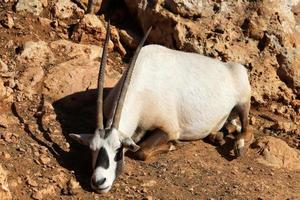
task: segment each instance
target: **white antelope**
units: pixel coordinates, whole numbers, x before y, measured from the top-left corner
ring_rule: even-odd
[[[250,105],[250,95],[251,91],[246,69],[242,65],[234,63],[226,63],[201,55],[174,50],[158,45],[148,45],[141,48],[150,31],[150,28],[137,48],[137,49],[126,72],[109,94],[104,103],[104,112],[103,108],[103,94],[104,72],[107,56],[107,45],[109,38],[110,30],[108,25],[106,38],[100,67],[98,87],[98,99],[97,103],[98,113],[97,128],[94,134],[70,134],[70,136],[81,143],[89,146],[92,151],[93,174],[91,178],[91,187],[98,192],[106,192],[110,190],[114,181],[122,169],[124,151],[128,149],[132,151],[136,151],[141,159],[145,159],[149,156],[163,150],[168,141],[189,140],[196,140],[204,138],[220,130],[233,110],[237,112],[241,121],[242,131],[236,136],[235,149],[238,155],[243,152],[249,142],[254,138],[248,127],[248,116]],[[147,131],[152,131],[150,136],[138,146],[136,142],[140,141]],[[103,114],[108,118],[105,128],[103,122]]]

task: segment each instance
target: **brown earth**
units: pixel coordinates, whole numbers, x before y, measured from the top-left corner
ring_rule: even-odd
[[[179,6],[178,1],[157,1],[137,8],[146,8],[135,20],[136,13],[132,9],[141,1],[131,1],[128,11],[123,0],[116,7],[106,2],[101,8],[104,15],[84,15],[83,4],[59,1],[22,1],[36,3],[33,13],[22,11],[15,0],[0,1],[0,195],[0,199],[171,199],[300,199],[299,151],[300,147],[300,117],[299,80],[296,73],[299,65],[299,41],[290,40],[281,24],[292,27],[292,35],[299,34],[296,27],[299,23],[299,4],[277,11],[278,18],[269,17],[277,14],[268,6],[271,1],[243,1],[228,5],[221,1],[209,1],[206,7],[187,9]],[[69,133],[92,132],[94,127],[94,91],[99,63],[99,58],[105,33],[104,26],[109,16],[113,25],[107,73],[106,86],[112,87],[123,72],[142,30],[152,23],[156,25],[149,41],[155,43],[160,43],[173,48],[202,53],[219,59],[238,61],[246,65],[250,72],[250,78],[253,89],[252,108],[250,116],[250,122],[257,138],[262,137],[244,157],[236,159],[232,153],[232,139],[228,135],[226,144],[221,147],[216,147],[204,141],[199,141],[180,143],[174,151],[160,155],[145,162],[137,161],[127,158],[124,172],[117,180],[109,194],[94,194],[89,185],[91,164],[88,150],[68,138]],[[225,5],[231,17],[215,23],[222,18],[224,13],[217,11]],[[292,9],[295,22],[287,23],[284,14],[291,20],[290,11]],[[269,139],[266,135],[276,136],[282,140]],[[192,30],[200,24],[202,29]],[[244,13],[245,7],[252,9]],[[245,22],[244,30],[239,28]],[[181,30],[188,30],[183,36]],[[62,10],[59,6],[66,6]],[[140,23],[141,29],[137,28]]]

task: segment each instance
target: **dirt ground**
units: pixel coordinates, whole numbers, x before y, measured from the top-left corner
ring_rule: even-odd
[[[1,157],[2,164],[9,172],[8,179],[13,199],[117,199],[296,199],[300,198],[299,172],[280,169],[273,169],[257,163],[258,149],[250,149],[246,156],[236,159],[233,154],[232,149],[233,141],[229,136],[225,145],[220,147],[216,147],[204,141],[183,142],[178,145],[176,150],[155,157],[145,162],[133,160],[126,156],[124,172],[117,180],[109,194],[96,194],[90,189],[91,162],[88,149],[69,140],[67,136],[59,131],[55,134],[43,129],[39,121],[50,115],[47,110],[32,112],[24,110],[29,107],[16,104],[13,108],[15,114],[19,119],[19,123],[14,127],[14,131],[10,142],[1,141],[0,151],[10,155],[8,159],[4,153]],[[80,116],[74,118],[74,112],[64,111],[60,116],[65,115],[62,119],[65,126],[64,131],[74,129],[88,130],[83,118],[86,113],[79,109]],[[28,113],[42,113],[35,118],[36,122],[27,120]],[[48,128],[56,130],[55,124],[51,124]],[[31,106],[30,110],[38,109]]]
[[[238,159],[234,157],[232,152],[233,140],[227,136],[227,143],[221,147],[217,147],[205,141],[182,142],[171,152],[159,155],[147,161],[137,161],[126,157],[124,171],[114,184],[112,190],[106,194],[95,194],[90,187],[91,165],[90,153],[88,149],[74,142],[68,137],[69,133],[93,132],[94,122],[94,91],[87,91],[53,103],[41,94],[33,95],[30,100],[22,96],[23,90],[17,87],[14,91],[12,102],[0,102],[1,114],[6,117],[8,126],[0,124],[0,161],[3,167],[8,173],[8,184],[13,199],[23,200],[30,199],[160,199],[207,199],[211,200],[224,199],[283,199],[296,200],[300,199],[300,172],[283,169],[276,169],[259,164],[256,160],[259,155],[258,149],[250,149],[245,156]],[[54,41],[61,38],[60,33],[56,32],[54,28],[48,30],[40,27],[37,17],[30,14],[13,14],[15,27],[11,29],[0,26],[0,58],[16,66],[13,70],[18,76],[23,73],[26,66],[19,64],[16,60],[23,43],[32,40]],[[250,120],[256,136],[269,135],[277,136],[281,138],[294,148],[300,149],[300,137],[296,134],[282,133],[260,127],[270,127],[274,120],[285,121],[286,119],[254,105],[251,111]],[[8,12],[12,12],[12,4],[0,3],[0,20]],[[113,57],[117,69],[125,67],[126,62]],[[76,95],[85,95],[89,97],[83,101],[77,102]],[[45,9],[43,16],[50,16],[50,11]],[[66,106],[65,101],[69,102],[70,98],[73,104]],[[8,45],[12,40],[14,45]],[[116,53],[115,57],[122,57]]]

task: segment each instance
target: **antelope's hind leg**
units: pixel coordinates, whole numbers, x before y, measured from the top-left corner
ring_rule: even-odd
[[[158,154],[167,152],[171,150],[172,144],[169,143],[169,139],[167,134],[164,132],[158,129],[155,129],[155,130],[149,133],[146,136],[139,144],[140,148],[137,152],[132,153],[132,156],[136,159],[141,160],[145,160],[149,158]]]
[[[253,141],[254,140],[254,136],[251,130],[250,130],[248,117],[250,108],[250,102],[246,103],[245,104],[236,106],[236,110],[239,116],[241,123],[241,132],[237,134],[235,141],[234,149],[235,153],[236,156],[240,156],[244,155],[249,147]]]
[[[225,144],[224,135],[222,132],[218,131],[217,132],[213,132],[208,135],[207,139],[212,143],[215,145],[219,145],[220,146]]]

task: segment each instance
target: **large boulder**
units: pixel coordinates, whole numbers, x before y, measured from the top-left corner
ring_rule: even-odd
[[[50,97],[54,100],[58,100],[59,99],[77,92],[85,91],[96,88],[97,82],[99,63],[98,61],[94,61],[80,58],[74,59],[57,65],[50,70],[45,79],[44,84],[44,88],[43,93]]]
[[[270,101],[282,101],[290,103],[296,96],[300,97],[300,72],[300,66],[299,62],[300,54],[300,30],[299,9],[300,5],[299,0],[285,0],[241,1],[237,2],[227,1],[211,1],[205,0],[201,1],[187,0],[182,1],[174,0],[159,0],[155,1],[145,0],[125,0],[127,6],[132,14],[137,17],[141,27],[145,32],[149,26],[154,26],[149,37],[150,42],[162,44],[171,48],[180,49],[186,51],[196,52],[220,59],[224,61],[236,61],[245,65],[250,70],[250,79],[253,90],[253,101],[263,106]]]
[[[65,58],[65,61],[59,63],[49,70],[45,77],[43,89],[43,93],[48,96],[52,98],[53,100],[57,100],[72,94],[85,91],[96,88],[100,62],[99,63],[100,58],[99,58],[102,53],[102,48],[98,46],[92,45],[88,45],[78,44],[65,40],[60,40],[51,43],[50,46],[53,51],[58,49],[61,51],[58,54]],[[112,79],[108,80],[106,78],[105,86],[111,86],[116,83],[117,79],[115,79],[112,83]]]
[[[290,147],[287,143],[280,139],[274,137],[268,136],[266,137],[260,138],[256,141],[255,146],[259,149],[260,155],[257,161],[262,164],[276,168],[283,168],[291,170],[300,170],[300,152],[297,150]]]
[[[18,77],[16,83],[18,91],[22,91],[25,96],[30,99],[36,94],[43,94],[49,97],[54,101],[75,93],[85,91],[96,88],[99,68],[100,55],[102,54],[102,46],[79,44],[66,40],[58,40],[48,43],[41,41],[35,42],[29,41],[24,44],[24,49],[18,57],[18,61],[24,68]],[[113,72],[112,65],[112,61],[109,59],[106,73],[108,76],[105,82],[105,86],[111,87],[115,84],[119,77],[120,73],[111,75]],[[11,96],[10,88],[4,87],[4,83],[0,78],[0,100]]]

